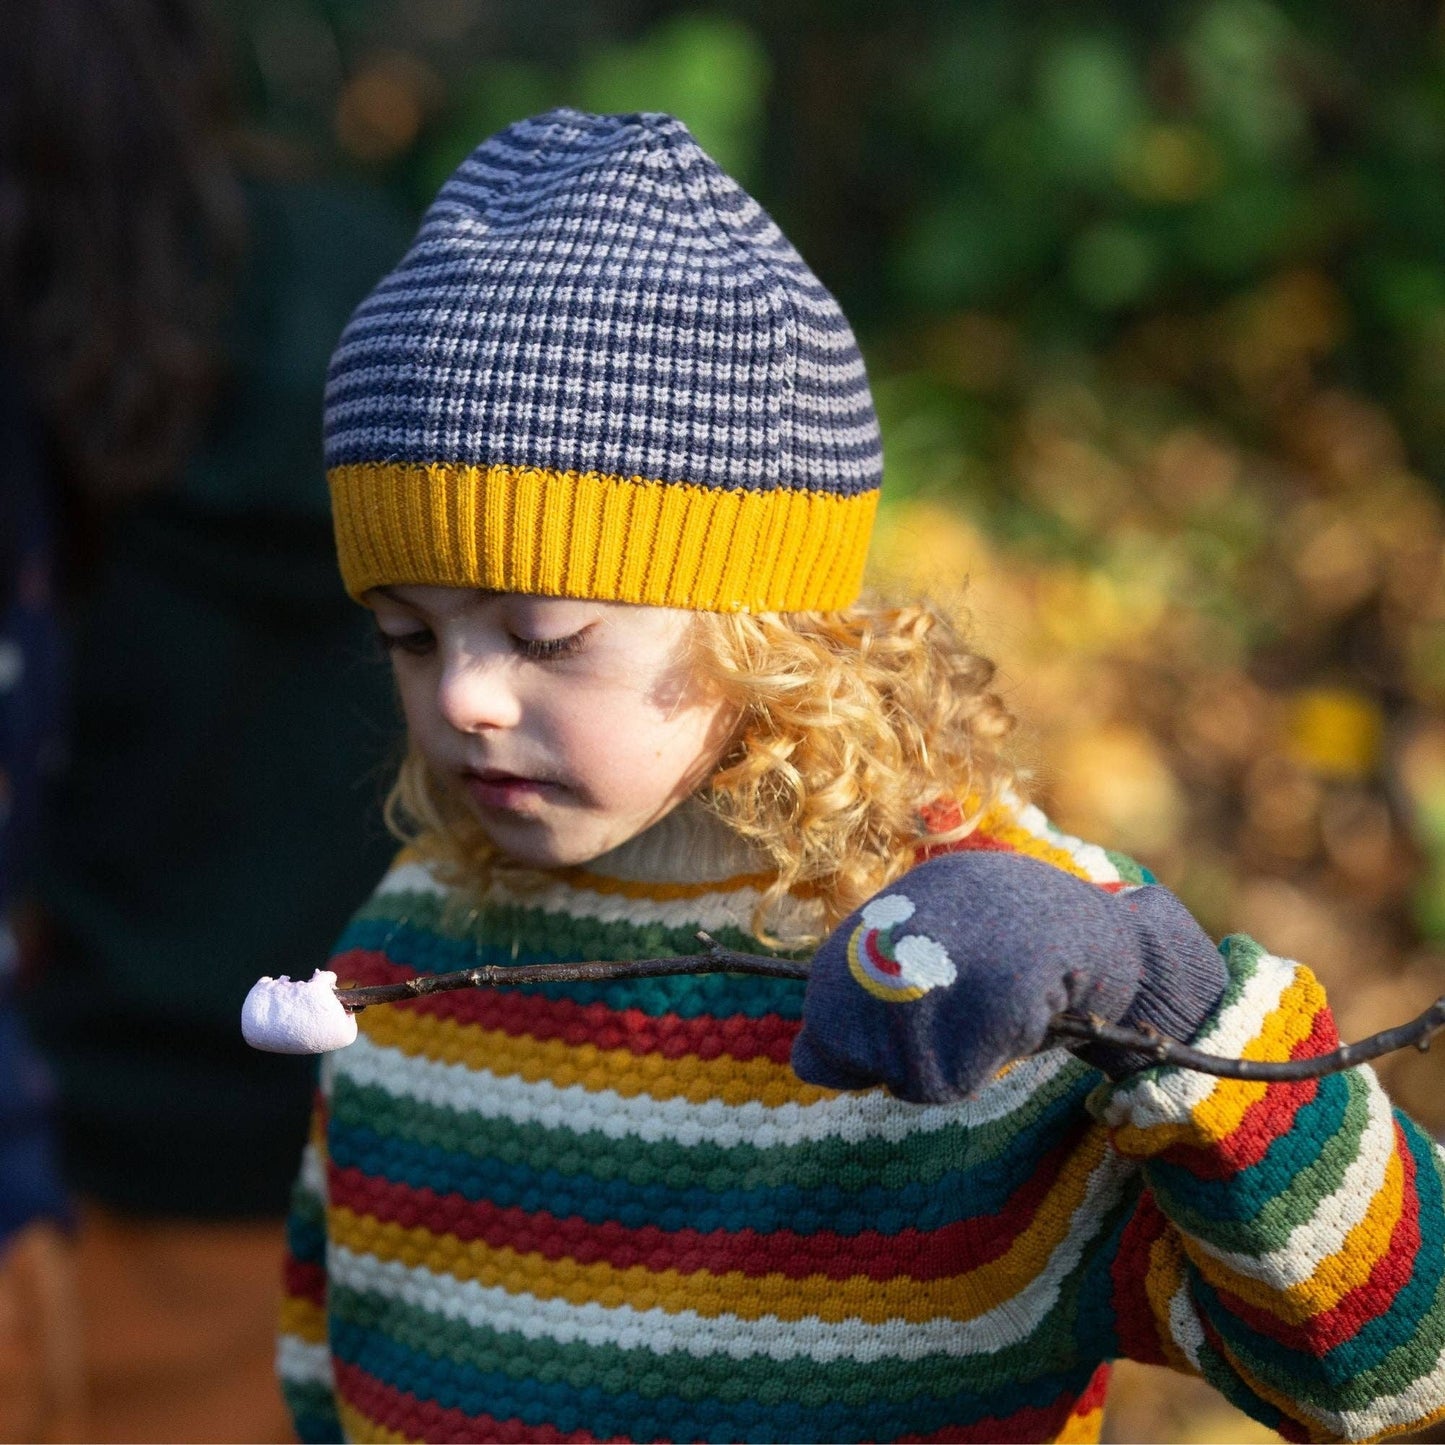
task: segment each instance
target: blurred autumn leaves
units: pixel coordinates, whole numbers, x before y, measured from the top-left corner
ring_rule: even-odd
[[[229,0],[247,124],[339,174],[389,188],[418,209],[478,138],[549,104],[672,109],[762,198],[843,301],[864,339],[884,427],[887,480],[875,574],[880,584],[965,599],[981,640],[1002,662],[1038,793],[1063,824],[1141,855],[1219,932],[1243,927],[1322,972],[1349,1034],[1399,1021],[1445,989],[1437,949],[1445,947],[1445,515],[1445,40],[1437,7],[1295,0],[1045,0],[919,0],[904,8],[812,3],[520,0]],[[1383,1068],[1402,1101],[1445,1130],[1445,1081],[1431,1059],[1395,1058]]]
[[[888,475],[873,574],[882,587],[928,591],[967,610],[1025,723],[1021,752],[1035,792],[1064,826],[1141,855],[1216,934],[1242,928],[1322,974],[1346,1037],[1404,1021],[1445,989],[1445,194],[1445,21],[1425,0],[915,0],[903,7],[844,0],[548,0],[227,0],[253,164],[299,165],[389,189],[418,211],[472,144],[509,121],[556,104],[673,110],[769,208],[842,301],[863,339],[883,423]],[[1112,1438],[1249,1438],[1249,1428],[1173,1383],[1171,1414],[1158,1391],[1120,1388],[1111,1403]],[[1436,1053],[1387,1058],[1379,1069],[1399,1102],[1445,1133],[1445,1070]]]

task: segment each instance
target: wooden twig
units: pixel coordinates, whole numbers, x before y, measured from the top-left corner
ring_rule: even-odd
[[[350,1013],[377,1004],[397,1002],[456,989],[547,983],[597,982],[724,972],[806,980],[810,963],[731,951],[720,945],[706,933],[697,934],[706,947],[701,954],[645,960],[614,961],[505,966],[486,965],[444,974],[423,976],[398,983],[338,990],[338,997]]]
[[[1147,1033],[1119,1027],[1095,1017],[1060,1014],[1052,1020],[1050,1032],[1060,1045],[1071,1048],[1099,1041],[1148,1055],[1152,1063],[1165,1063],[1217,1076],[1252,1081],[1296,1081],[1339,1072],[1397,1050],[1413,1046],[1421,1052],[1427,1051],[1433,1035],[1445,1028],[1445,995],[1414,1019],[1325,1054],[1286,1061],[1254,1061],[1209,1054],[1152,1031]]]
[[[1434,1034],[1445,1029],[1444,995],[1415,1019],[1322,1055],[1286,1061],[1245,1060],[1206,1053],[1158,1033],[1130,1030],[1096,1017],[1064,1013],[1054,1016],[1044,1047],[1080,1048],[1098,1042],[1140,1053],[1153,1064],[1169,1064],[1206,1074],[1249,1081],[1292,1081],[1322,1077],[1410,1046],[1425,1052]],[[423,976],[393,984],[338,989],[338,998],[353,1013],[374,1005],[403,1001],[458,989],[548,983],[599,982],[724,972],[800,980],[807,979],[810,963],[729,950],[704,933],[697,934],[705,949],[699,954],[653,959],[507,966],[487,965],[448,973]]]

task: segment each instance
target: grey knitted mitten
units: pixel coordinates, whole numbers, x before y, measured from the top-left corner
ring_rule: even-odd
[[[806,992],[803,1027],[791,1053],[794,1070],[806,1082],[850,1090],[882,1084],[900,1098],[919,1103],[944,1103],[976,1092],[1006,1063],[1039,1050],[1053,1015],[1068,1010],[1135,1027],[1148,1026],[1179,1040],[1189,1040],[1216,1006],[1227,980],[1225,961],[1174,894],[1155,884],[1115,894],[1026,856],[978,851],[942,855],[913,869],[844,921],[817,952]],[[1081,1053],[1093,1065],[1118,1078],[1145,1062],[1106,1045],[1091,1045]]]

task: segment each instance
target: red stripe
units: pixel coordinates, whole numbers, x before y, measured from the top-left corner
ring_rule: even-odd
[[[382,1382],[356,1366],[339,1360],[335,1362],[338,1395],[368,1419],[409,1439],[430,1441],[485,1442],[544,1442],[548,1445],[560,1445],[564,1442],[596,1442],[601,1438],[587,1431],[563,1432],[550,1425],[528,1425],[518,1418],[500,1419],[490,1415],[473,1415],[426,1400]],[[616,1436],[609,1439],[624,1442],[627,1437]]]
[[[544,1442],[548,1445],[563,1445],[563,1441],[588,1445],[601,1439],[588,1431],[563,1432],[550,1425],[528,1425],[516,1418],[501,1420],[486,1414],[474,1416],[428,1401],[384,1383],[351,1363],[335,1362],[338,1395],[372,1422],[409,1438],[432,1441],[490,1442]],[[1082,1395],[1062,1394],[1051,1405],[1025,1408],[1007,1417],[990,1417],[925,1434],[909,1434],[898,1437],[903,1442],[1030,1442],[1055,1438],[1070,1417],[1088,1414],[1102,1404],[1110,1377],[1110,1367],[1104,1364],[1095,1373]],[[615,1435],[608,1440],[624,1445],[628,1437]]]
[[[963,1219],[929,1232],[908,1228],[892,1234],[872,1230],[847,1235],[825,1230],[807,1234],[790,1231],[662,1229],[652,1224],[631,1229],[611,1219],[593,1224],[577,1217],[506,1207],[369,1176],[354,1168],[332,1168],[329,1183],[330,1203],[382,1221],[527,1253],[584,1264],[605,1263],[619,1269],[641,1266],[654,1271],[773,1274],[800,1279],[814,1274],[840,1280],[862,1276],[881,1281],[902,1275],[922,1280],[945,1279],[1000,1257],[1031,1221],[1075,1143],[1069,1139],[1045,1156],[998,1214]]]
[[[1320,1085],[1317,1079],[1273,1084],[1245,1110],[1239,1125],[1224,1140],[1205,1146],[1181,1142],[1162,1151],[1159,1158],[1187,1170],[1200,1179],[1223,1180],[1259,1163],[1274,1143],[1290,1132],[1300,1111],[1317,1096]],[[1291,1050],[1289,1058],[1315,1057],[1339,1046],[1338,1034],[1330,1011],[1323,1007],[1316,1013],[1310,1034]]]
[[[1415,1161],[1397,1121],[1395,1128],[1397,1149],[1402,1155],[1404,1170],[1404,1193],[1401,1212],[1388,1246],[1365,1281],[1343,1296],[1336,1306],[1299,1325],[1292,1325],[1224,1290],[1219,1291],[1222,1300],[1247,1326],[1295,1351],[1318,1357],[1352,1338],[1365,1324],[1389,1311],[1412,1277],[1421,1243]]]
[[[1071,1413],[1075,1415],[1083,1415],[1103,1406],[1106,1398],[1112,1374],[1112,1366],[1106,1363],[1099,1366],[1092,1377],[1084,1393],[1076,1402]]]
[[[560,1040],[572,1046],[590,1045],[602,1049],[626,1049],[638,1055],[659,1054],[667,1058],[695,1056],[706,1060],[726,1056],[741,1061],[762,1058],[786,1065],[801,1022],[770,1014],[755,1018],[746,1015],[682,1017],[672,1013],[651,1016],[639,1009],[616,1010],[603,1003],[580,1004],[570,999],[552,999],[508,989],[453,990],[397,1005],[419,1013],[539,1041]],[[367,986],[397,982],[419,976],[417,970],[392,963],[383,953],[353,950],[335,956],[328,965],[342,980]]]
[[[1111,1270],[1115,1319],[1121,1354],[1140,1363],[1168,1365],[1169,1361],[1161,1345],[1158,1323],[1146,1289],[1152,1246],[1168,1229],[1168,1223],[1150,1190],[1144,1189],[1126,1225]]]
[[[870,930],[865,933],[864,944],[869,960],[885,976],[896,977],[901,976],[901,967],[899,963],[884,956],[877,947],[877,931]]]
[[[300,1261],[288,1255],[283,1268],[284,1292],[289,1297],[303,1299],[319,1308],[325,1308],[327,1291],[326,1272],[322,1266]]]
[[[1026,1407],[1007,1417],[988,1416],[965,1425],[949,1427],[928,1434],[906,1434],[897,1438],[904,1442],[1032,1442],[1055,1439],[1071,1417],[1085,1415],[1102,1405],[1109,1383],[1111,1368],[1106,1363],[1096,1370],[1084,1392],[1077,1396],[1065,1391],[1050,1405]]]

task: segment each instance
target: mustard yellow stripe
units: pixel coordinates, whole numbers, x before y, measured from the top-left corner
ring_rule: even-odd
[[[1145,1283],[1145,1291],[1155,1323],[1159,1343],[1171,1367],[1184,1373],[1195,1374],[1194,1368],[1174,1338],[1170,1326],[1171,1303],[1183,1283],[1183,1254],[1177,1234],[1170,1228],[1151,1244]]]
[[[1071,1415],[1060,1432],[1054,1439],[1060,1445],[1097,1445],[1102,1433],[1103,1409],[1097,1407],[1082,1414]]]
[[[596,598],[712,611],[838,609],[856,600],[877,503],[876,489],[851,496],[803,489],[728,490],[675,481],[497,465],[368,463],[339,466],[329,473],[339,561],[348,592],[358,600],[372,586],[419,583]]]
[[[572,1304],[628,1305],[637,1309],[694,1310],[706,1317],[728,1314],[751,1320],[770,1315],[792,1321],[815,1315],[830,1323],[854,1318],[874,1325],[896,1319],[920,1324],[941,1315],[965,1322],[999,1305],[1035,1279],[1070,1228],[1092,1173],[1107,1146],[1105,1131],[1095,1128],[1065,1167],[1029,1225],[1002,1256],[961,1275],[931,1281],[901,1277],[878,1281],[860,1274],[841,1280],[818,1274],[800,1278],[730,1272],[658,1270],[547,1257],[375,1219],[338,1205],[328,1212],[329,1236],[334,1242],[359,1253],[546,1299],[563,1299]]]
[[[279,1317],[279,1333],[295,1337],[311,1344],[325,1343],[328,1337],[326,1320],[324,1311],[310,1301],[299,1297],[288,1297],[283,1300]]]
[[[1391,1436],[1404,1433],[1417,1434],[1432,1426],[1445,1421],[1445,1405],[1441,1405],[1426,1415],[1408,1423],[1390,1427],[1389,1436],[1371,1438],[1387,1438]]]
[[[625,1048],[601,1049],[592,1044],[574,1045],[559,1039],[541,1040],[402,1009],[373,1009],[358,1015],[359,1028],[373,1043],[443,1064],[461,1064],[502,1076],[516,1076],[528,1083],[548,1082],[562,1089],[576,1084],[593,1091],[612,1090],[627,1098],[646,1096],[657,1100],[684,1099],[697,1105],[717,1099],[730,1106],[756,1102],[771,1107],[793,1102],[809,1104],[835,1096],[835,1091],[801,1083],[789,1066],[761,1057],[741,1061],[727,1056],[707,1060],[691,1054],[673,1059],[658,1053],[639,1054]]]
[[[373,1442],[377,1445],[413,1445],[412,1438],[393,1431],[373,1420],[358,1409],[341,1400],[338,1404],[338,1416],[341,1422],[345,1439],[354,1442]]]
[[[584,867],[558,871],[560,878],[572,886],[588,892],[654,902],[666,902],[740,891],[746,888],[763,890],[774,881],[774,874],[764,872],[739,875],[723,880],[692,883],[647,882],[610,878],[588,872]],[[809,896],[796,889],[797,896]]]
[[[1192,1110],[1188,1121],[1143,1125],[1125,1124],[1115,1131],[1115,1146],[1124,1154],[1138,1157],[1157,1153],[1179,1142],[1206,1147],[1223,1141],[1239,1127],[1249,1107],[1264,1097],[1269,1085],[1263,1081],[1215,1080],[1209,1094]],[[1297,967],[1292,983],[1285,989],[1276,1008],[1264,1020],[1258,1034],[1240,1049],[1239,1058],[1254,1060],[1285,1060],[1296,1046],[1311,1035],[1318,1012],[1325,1007],[1324,991],[1309,970]]]
[[[1092,881],[1092,876],[1070,852],[1020,824],[1012,811],[1004,807],[993,807],[980,817],[975,831],[984,836],[996,839],[1022,854],[1038,859],[1087,881]]]
[[[1274,1287],[1238,1272],[1200,1248],[1187,1245],[1192,1259],[1210,1282],[1271,1313],[1289,1324],[1304,1324],[1317,1315],[1334,1308],[1350,1291],[1365,1283],[1377,1262],[1385,1254],[1404,1207],[1404,1166],[1397,1152],[1388,1163],[1384,1182],[1359,1223],[1350,1231],[1338,1252],[1323,1259],[1308,1280],[1285,1288]]]

